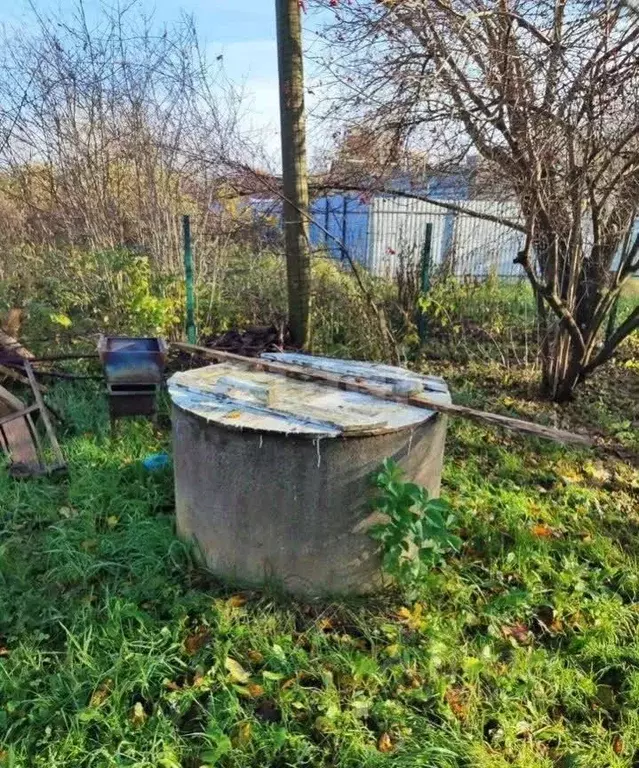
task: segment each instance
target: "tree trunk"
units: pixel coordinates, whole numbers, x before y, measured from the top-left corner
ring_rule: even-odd
[[[298,344],[304,347],[308,345],[310,332],[310,307],[311,267],[308,240],[308,185],[306,155],[306,139],[302,37],[299,0],[276,0],[279,71],[282,160],[284,200],[283,207],[283,222],[285,234],[288,290],[289,322],[292,338]]]
[[[542,391],[545,396],[556,402],[566,402],[572,399],[575,389],[581,378],[583,368],[581,351],[568,331],[563,327],[557,324],[545,340],[542,346]]]

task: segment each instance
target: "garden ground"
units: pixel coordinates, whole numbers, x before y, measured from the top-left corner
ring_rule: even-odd
[[[450,423],[443,488],[457,515],[463,547],[409,596],[400,592],[369,600],[307,604],[277,594],[245,591],[218,583],[195,564],[188,549],[175,538],[171,472],[147,473],[140,459],[171,444],[167,421],[157,431],[145,421],[124,424],[119,439],[110,441],[104,403],[96,388],[64,384],[48,396],[66,418],[62,440],[69,462],[69,477],[17,482],[0,473],[0,764],[4,766],[70,768],[119,766],[150,768],[333,766],[427,766],[431,768],[638,768],[639,757],[639,474],[630,461],[511,435],[457,420]],[[533,383],[522,371],[484,364],[429,364],[425,369],[446,374],[456,400],[603,435],[635,452],[639,444],[637,376],[631,360],[599,373],[574,405],[561,409],[532,399]]]

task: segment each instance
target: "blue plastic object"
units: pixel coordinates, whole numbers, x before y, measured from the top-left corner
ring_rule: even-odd
[[[148,471],[153,472],[159,471],[169,466],[171,461],[169,455],[165,453],[148,455],[142,462],[143,465]]]

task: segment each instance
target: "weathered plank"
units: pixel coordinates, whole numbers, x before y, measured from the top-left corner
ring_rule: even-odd
[[[547,439],[564,444],[574,444],[584,446],[594,446],[594,440],[588,436],[519,419],[450,403],[444,403],[421,394],[417,395],[404,395],[391,392],[384,388],[322,372],[313,371],[288,364],[276,363],[259,358],[251,358],[194,345],[178,342],[171,344],[175,349],[209,359],[227,362],[233,362],[255,369],[279,374],[306,381],[317,381],[331,387],[372,396],[380,399],[406,404],[501,427],[513,431]]]

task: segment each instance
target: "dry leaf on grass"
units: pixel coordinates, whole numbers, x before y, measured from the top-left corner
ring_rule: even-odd
[[[542,538],[549,538],[556,534],[551,527],[547,525],[543,524],[536,524],[531,528],[531,532],[536,536]]]
[[[237,608],[241,607],[246,604],[247,600],[246,596],[239,594],[237,594],[230,597],[226,602],[228,607]]]
[[[521,645],[528,645],[532,640],[532,635],[528,627],[522,623],[515,623],[517,624],[502,627],[502,633],[505,638],[511,638]]]
[[[232,681],[238,683],[243,684],[248,682],[250,675],[241,665],[241,664],[231,657],[226,657],[224,665]]]
[[[209,631],[205,628],[200,628],[188,636],[187,637],[184,642],[184,648],[188,655],[193,655],[203,647],[207,643],[210,638]]]
[[[147,716],[143,706],[140,702],[136,702],[131,711],[130,720],[134,727],[140,727],[146,722]]]
[[[111,690],[113,684],[112,680],[106,680],[94,691],[90,699],[89,706],[94,707],[99,707],[107,698]]]
[[[420,603],[416,603],[412,609],[405,607],[400,608],[396,613],[398,619],[409,628],[413,630],[419,630],[423,628],[425,624],[423,617],[423,605]]]
[[[316,623],[317,628],[321,631],[329,632],[335,629],[333,620],[329,617],[321,617]]]
[[[455,716],[459,719],[463,719],[467,713],[467,693],[464,689],[458,688],[449,688],[446,692],[444,697],[446,702]]]
[[[379,751],[383,753],[387,753],[392,752],[394,748],[390,735],[386,731],[380,735],[378,740],[377,747]]]
[[[240,747],[244,747],[248,745],[251,740],[252,736],[252,727],[250,722],[246,721],[239,724],[236,735],[234,740],[235,746]]]

